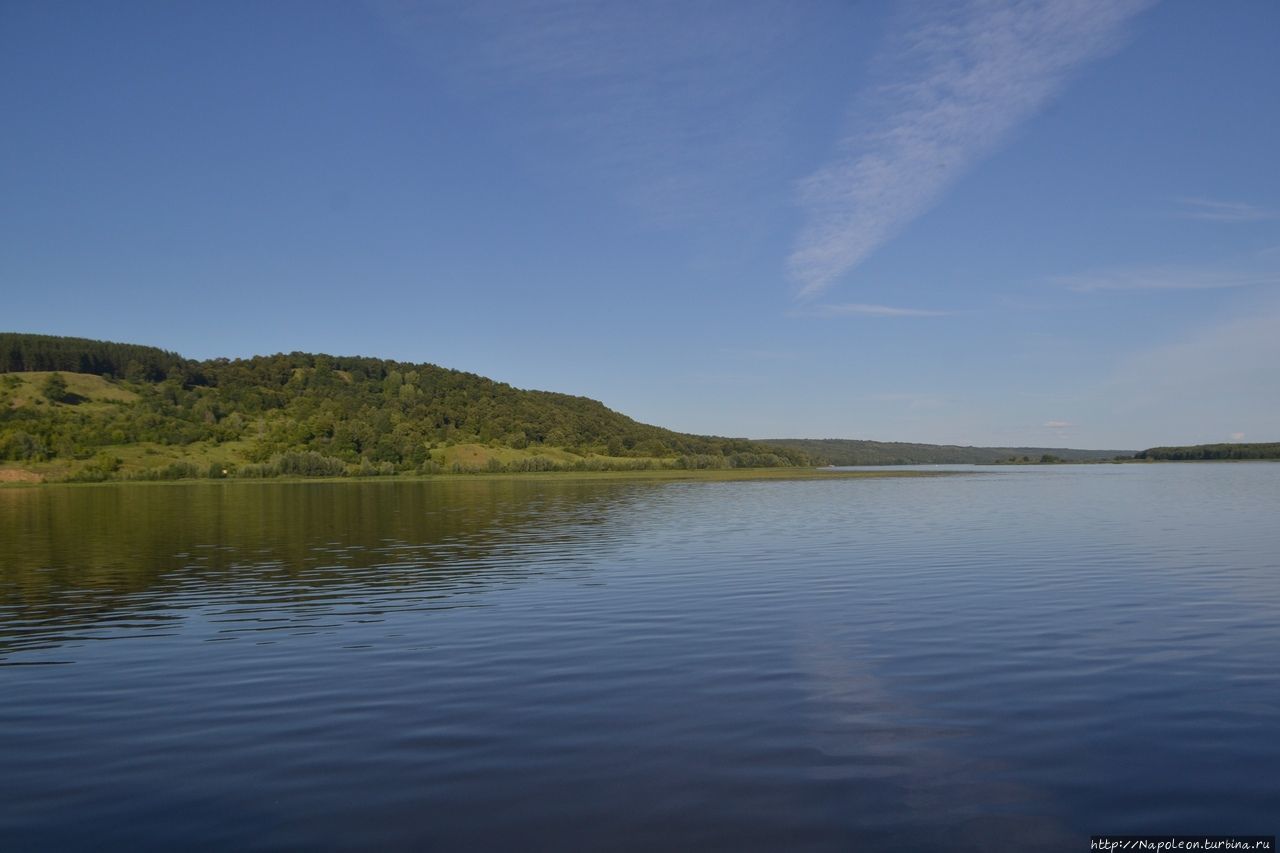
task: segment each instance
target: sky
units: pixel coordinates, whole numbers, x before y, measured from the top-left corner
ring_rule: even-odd
[[[1280,7],[1272,0],[975,0],[971,2],[578,2],[364,2],[0,1],[0,329],[145,343],[199,358],[307,351],[436,363],[522,386],[590,396],[641,421],[697,433],[754,437],[829,437],[967,444],[1135,449],[1162,444],[1280,440]]]

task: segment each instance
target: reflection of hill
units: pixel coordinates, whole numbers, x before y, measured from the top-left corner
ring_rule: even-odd
[[[96,629],[172,625],[177,611],[195,608],[256,608],[321,613],[353,598],[380,609],[436,609],[459,604],[452,598],[538,573],[566,569],[564,554],[590,554],[610,543],[603,526],[641,485],[502,481],[392,482],[366,483],[244,483],[47,488],[0,491],[0,655],[55,644]]]

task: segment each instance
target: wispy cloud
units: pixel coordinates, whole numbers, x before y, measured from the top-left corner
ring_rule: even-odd
[[[1052,420],[1044,422],[1043,427],[1055,430],[1064,430],[1075,426],[1075,424],[1067,421],[1057,420]]]
[[[944,316],[950,312],[871,304],[851,303],[817,305],[798,313],[804,316],[829,317],[856,316],[887,317],[915,317]]]
[[[1280,216],[1277,212],[1251,204],[1239,202],[1229,202],[1200,198],[1182,198],[1175,200],[1179,207],[1175,214],[1178,218],[1182,218],[1225,223],[1243,223],[1274,219]]]
[[[1054,282],[1077,292],[1110,291],[1149,291],[1162,290],[1185,291],[1233,288],[1280,284],[1280,271],[1234,267],[1167,267],[1126,268],[1055,277]]]
[[[802,299],[818,295],[935,203],[945,191],[978,160],[998,147],[1018,125],[1037,112],[1060,90],[1074,69],[1118,46],[1124,23],[1150,4],[1149,0],[971,0],[950,11],[926,4],[922,20],[905,25],[881,58],[885,81],[856,112],[858,130],[842,140],[839,156],[802,182],[799,192],[809,219],[789,260]]]

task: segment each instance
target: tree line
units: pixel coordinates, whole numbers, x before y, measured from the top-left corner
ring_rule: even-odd
[[[54,371],[90,374],[107,377],[145,381],[160,381],[175,373],[180,373],[191,363],[177,354],[153,347],[69,337],[0,332],[0,372],[16,373],[21,372]]]
[[[1173,446],[1149,448],[1138,453],[1135,458],[1170,461],[1219,460],[1251,460],[1280,459],[1280,443],[1222,443],[1188,446]]]
[[[1119,457],[1130,458],[1133,450],[1082,450],[1066,448],[1000,447],[982,447],[845,439],[767,439],[768,444],[803,453],[828,464],[843,466],[868,466],[924,464],[988,464],[1014,461],[1075,462],[1110,460]]]

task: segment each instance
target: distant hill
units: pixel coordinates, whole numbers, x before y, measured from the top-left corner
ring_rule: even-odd
[[[1280,443],[1226,443],[1186,446],[1155,447],[1144,450],[1136,454],[1136,458],[1166,461],[1222,460],[1249,460],[1280,459]]]
[[[0,332],[0,458],[53,478],[83,479],[206,476],[586,469],[767,467],[811,464],[806,453],[742,439],[685,434],[638,422],[586,397],[517,388],[476,375],[435,365],[295,352],[242,359],[191,360],[157,348],[74,338]]]
[[[816,461],[839,466],[864,465],[947,464],[990,464],[1024,459],[1035,463],[1048,455],[1057,461],[1076,462],[1111,460],[1117,457],[1130,458],[1135,454],[1133,450],[1083,450],[1064,448],[1011,447],[982,447],[892,442],[846,439],[766,439],[769,445],[807,454]]]

